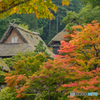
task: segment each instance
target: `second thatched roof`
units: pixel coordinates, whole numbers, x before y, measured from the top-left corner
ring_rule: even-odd
[[[54,42],[61,42],[59,41],[63,40],[63,36],[69,33],[64,29],[63,30],[53,37],[52,39],[48,44],[49,46],[53,45]]]

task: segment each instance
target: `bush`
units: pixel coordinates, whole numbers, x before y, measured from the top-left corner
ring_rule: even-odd
[[[15,96],[14,90],[10,90],[10,88],[9,87],[5,87],[5,88],[1,90],[0,95],[0,100],[22,100],[20,99],[16,99]]]

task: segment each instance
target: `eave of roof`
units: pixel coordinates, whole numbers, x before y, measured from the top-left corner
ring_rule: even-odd
[[[6,56],[11,56],[15,55],[19,52],[24,52],[28,50],[31,51],[35,49],[36,48],[31,47],[28,43],[23,43],[19,44],[17,43],[15,44],[0,44],[0,55],[1,57]]]

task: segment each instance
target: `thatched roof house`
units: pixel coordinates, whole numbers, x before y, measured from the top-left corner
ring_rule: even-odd
[[[28,50],[31,51],[35,49],[34,45],[37,45],[39,43],[39,39],[40,40],[44,41],[40,38],[39,33],[34,32],[30,32],[30,31],[18,26],[15,24],[10,23],[10,24],[7,30],[0,41],[0,57],[4,58],[5,57],[9,57],[13,56],[17,54],[17,52],[23,52]],[[51,54],[52,55],[54,55],[51,51],[47,48],[47,52]],[[44,42],[44,46],[48,47],[46,45]]]
[[[63,36],[67,34],[68,33],[64,28],[62,31],[57,34],[57,35],[53,37],[51,41],[50,41],[48,45],[52,47],[53,48],[53,52],[54,54],[58,54],[57,50],[59,49],[60,45],[60,41],[64,39]]]

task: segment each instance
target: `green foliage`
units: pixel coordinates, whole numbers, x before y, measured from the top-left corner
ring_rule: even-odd
[[[35,100],[47,100],[48,98],[48,92],[47,91],[43,91]]]
[[[100,6],[100,0],[84,0],[82,1],[86,4],[90,3],[88,4],[92,4],[93,7]]]
[[[81,23],[80,17],[79,14],[74,11],[73,12],[71,11],[67,11],[67,15],[63,20],[63,21],[66,25],[66,29],[68,30],[72,30],[72,27],[77,25],[77,24]]]
[[[35,55],[32,51],[30,52],[31,51],[27,51],[25,52],[21,52],[16,55],[11,57],[12,58],[4,58],[3,60],[10,68],[11,70],[14,65],[14,62],[18,62],[17,61],[22,59],[22,57],[23,57],[27,58],[28,56],[31,57]]]
[[[25,74],[26,76],[30,76],[31,75],[35,72],[41,67],[39,66],[43,64],[44,61],[45,63],[46,57],[42,54],[37,54],[37,55],[29,57],[28,55],[27,59],[25,56],[21,57],[21,60],[19,60],[14,64],[13,68],[14,68],[16,72],[14,73],[19,74]]]
[[[42,53],[43,53],[48,57],[50,57],[50,55],[51,54],[47,53],[46,49],[48,49],[44,46],[44,42],[40,40],[39,39],[39,43],[36,45],[34,45],[35,48],[34,53],[37,54],[41,52]]]
[[[38,97],[37,96],[35,100],[48,100],[48,95],[49,95],[47,91],[43,91]],[[50,100],[58,100],[60,99],[56,97],[59,97],[62,95],[60,93],[56,92],[52,92],[50,95]]]
[[[3,19],[4,18],[0,19],[0,39],[1,39],[4,33],[9,25],[9,24],[11,21],[12,20],[8,18],[8,20],[6,17]]]
[[[94,20],[98,20],[99,23],[100,21],[100,8],[98,6],[94,8],[93,9],[91,5],[88,5],[86,6],[80,10],[80,14],[79,12],[80,18],[83,17],[83,23],[82,21],[83,25],[85,23],[92,23],[90,22]]]
[[[66,29],[68,30],[72,30],[72,27],[78,25],[83,25],[89,23],[93,20],[98,20],[100,23],[100,11],[99,7],[92,8],[92,6],[90,5],[88,5],[84,7],[79,11],[81,12],[77,13],[74,11],[67,11],[67,15],[63,20],[63,21],[66,25]]]
[[[10,89],[9,87],[5,87],[5,88],[1,90],[0,95],[0,100],[22,100],[20,99],[16,99],[15,96],[15,92],[14,94],[15,91]]]
[[[5,71],[4,73],[1,69],[0,71],[0,83],[4,83],[5,79],[4,80],[5,76],[4,78]]]
[[[38,24],[37,19],[35,14],[13,14],[13,15],[9,17],[14,18],[19,18],[20,19],[19,23],[17,20],[16,23],[19,24],[26,24],[23,26],[28,26],[28,29],[32,31],[35,30],[33,31],[38,31]]]
[[[26,94],[26,96],[21,99],[24,100],[22,99],[26,100],[34,100],[34,99],[36,95],[37,94]]]
[[[29,30],[29,26],[24,24],[21,24],[17,25],[25,29]]]

